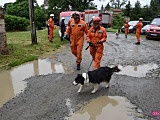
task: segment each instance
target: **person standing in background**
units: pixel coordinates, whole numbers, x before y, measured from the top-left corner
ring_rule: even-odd
[[[70,26],[70,24],[73,20],[74,22],[74,13],[73,11],[70,15],[71,17],[69,21],[68,22],[68,26]]]
[[[54,37],[54,31],[56,28],[54,24],[54,14],[50,14],[50,17],[48,21],[49,31],[49,41],[52,42],[54,41],[52,40]]]
[[[65,24],[64,20],[65,22],[65,18],[63,16],[60,23],[61,33],[61,41],[63,41],[63,39],[66,27]]]
[[[139,18],[139,21],[136,26],[136,36],[137,42],[134,44],[139,45],[140,45],[141,39],[140,41],[141,30],[143,26],[143,22],[142,24],[143,18]]]
[[[126,21],[124,25],[125,33],[125,37],[126,39],[129,32],[129,30],[130,24],[129,26],[128,21]]]

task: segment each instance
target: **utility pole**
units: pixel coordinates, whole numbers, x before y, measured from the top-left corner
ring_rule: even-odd
[[[34,0],[29,0],[29,12],[30,20],[31,32],[31,36],[32,44],[37,44],[36,30],[35,26],[34,15]]]

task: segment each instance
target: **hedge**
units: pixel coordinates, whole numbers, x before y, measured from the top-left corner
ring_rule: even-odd
[[[11,15],[9,15],[5,14],[5,25],[6,31],[23,31],[27,30],[27,29],[30,24],[28,19],[24,18]]]

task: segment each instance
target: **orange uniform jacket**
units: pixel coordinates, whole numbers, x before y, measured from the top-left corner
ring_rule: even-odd
[[[54,34],[53,30],[56,29],[55,24],[54,26],[54,22],[52,18],[51,17],[48,21],[49,29],[49,38],[51,42],[52,40],[52,39],[54,35]]]
[[[124,26],[125,30],[125,34],[128,34],[129,32],[129,28],[130,26],[127,22]]]
[[[99,29],[95,31],[93,27],[92,27],[88,30],[87,37],[87,42],[92,42],[95,47],[90,47],[90,53],[94,61],[94,68],[99,68],[100,66],[101,59],[103,54],[103,48],[104,50],[103,41],[104,43],[107,39],[107,35],[106,31],[104,27],[100,27]],[[96,42],[101,41],[102,43],[103,44],[99,44]]]
[[[71,44],[70,45],[72,53],[77,57],[77,61],[76,59],[77,64],[80,64],[82,59],[82,52],[84,40],[84,33],[87,34],[87,29],[88,29],[87,25],[84,21],[80,20],[79,23],[75,23],[74,21],[71,22],[66,31],[66,35],[70,35],[70,40]]]
[[[139,24],[136,25],[136,37],[138,42],[140,42],[140,38],[141,30],[143,26],[143,23],[141,21],[137,23]]]

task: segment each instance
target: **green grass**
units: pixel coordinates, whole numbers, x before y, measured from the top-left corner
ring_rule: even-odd
[[[30,31],[22,32],[8,32],[6,33],[7,37],[7,47],[9,50],[10,51],[8,55],[0,55],[0,70],[6,69],[10,69],[12,67],[17,66],[21,64],[26,62],[35,60],[39,57],[43,55],[48,53],[49,54],[51,53],[62,45],[68,43],[66,40],[62,42],[61,43],[60,38],[58,35],[58,28],[59,30],[58,26],[57,29],[55,31],[55,36],[52,43],[48,41],[47,29],[41,30],[39,30],[35,33],[37,33],[37,43],[39,44],[32,44],[31,39],[31,35]]]
[[[117,30],[118,29],[108,28],[105,30],[108,32],[114,32],[114,34]]]

